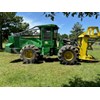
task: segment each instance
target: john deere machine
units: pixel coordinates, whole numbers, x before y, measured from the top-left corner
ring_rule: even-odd
[[[39,61],[39,59],[45,56],[50,56],[57,55],[60,62],[60,63],[65,64],[75,64],[80,60],[84,60],[93,61],[96,59],[92,56],[87,54],[88,47],[89,48],[91,49],[93,44],[99,37],[100,39],[100,33],[98,27],[89,27],[86,32],[82,33],[78,38],[77,41],[72,41],[68,39],[58,40],[58,26],[53,24],[48,24],[50,25],[42,25],[36,26],[28,30],[18,33],[14,34],[12,33],[10,37],[9,35],[8,42],[5,47],[5,51],[13,53],[20,53],[20,57],[23,61],[25,63],[34,63]],[[90,42],[91,38],[92,39],[96,40],[93,42]]]

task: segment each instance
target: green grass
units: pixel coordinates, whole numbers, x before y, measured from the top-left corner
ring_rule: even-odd
[[[26,86],[35,87],[44,86],[42,87],[48,86],[53,87],[70,86],[100,86],[100,62],[92,63],[81,62],[81,65],[70,65],[72,66],[66,65],[62,65],[58,62],[46,62],[39,64],[24,64],[20,61],[13,62],[18,59],[19,59],[19,55],[17,54],[12,54],[4,52],[0,52],[0,86]],[[99,60],[100,60],[100,50],[98,49],[96,49],[93,51],[88,52],[93,55],[93,56]]]

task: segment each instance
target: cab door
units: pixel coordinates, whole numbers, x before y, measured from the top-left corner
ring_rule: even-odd
[[[53,37],[53,33],[52,28],[50,28],[46,27],[48,28],[43,28],[42,31],[42,54],[45,55],[50,55],[51,52],[53,52],[52,49],[54,45]]]

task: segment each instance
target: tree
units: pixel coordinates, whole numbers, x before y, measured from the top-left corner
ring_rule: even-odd
[[[62,34],[58,33],[58,40],[66,38],[68,38],[68,35],[66,34]]]
[[[55,16],[57,16],[57,14],[61,13],[67,18],[70,16],[75,17],[76,16],[81,19],[82,22],[83,18],[88,17],[93,17],[97,19],[100,15],[100,12],[44,12],[43,15],[48,18],[50,18],[53,22],[55,20]],[[71,35],[69,37],[73,38],[74,36],[74,34],[70,34]]]
[[[76,40],[78,36],[82,33],[83,33],[84,29],[83,27],[82,29],[82,25],[78,22],[76,23],[75,23],[71,31],[69,32],[73,33],[68,36],[72,39],[76,38]]]
[[[100,15],[100,13],[98,12],[59,12],[62,13],[65,17],[69,17],[71,14],[72,17],[76,16],[82,20],[83,20],[84,17],[95,17],[97,19]],[[55,16],[59,13],[57,12],[44,12],[44,14],[43,12],[44,16],[50,18],[53,22],[55,18]]]
[[[23,23],[23,17],[17,16],[16,17],[16,12],[0,12],[0,49],[2,49],[2,35],[6,37],[9,33],[14,32],[12,33],[19,32],[20,32],[28,28],[29,26],[29,24],[27,23]]]
[[[62,34],[61,37],[62,39],[67,38],[68,38],[68,35],[66,34]]]

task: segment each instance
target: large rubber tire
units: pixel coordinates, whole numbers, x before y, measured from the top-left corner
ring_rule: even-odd
[[[30,63],[34,63],[38,62],[39,54],[40,51],[39,48],[38,48],[33,45],[28,45],[24,47],[20,50],[20,57],[22,61],[23,59],[23,63],[27,63],[26,64]]]
[[[73,65],[78,63],[79,53],[79,51],[77,47],[70,45],[66,45],[62,47],[58,52],[58,59],[59,59],[61,64]]]

